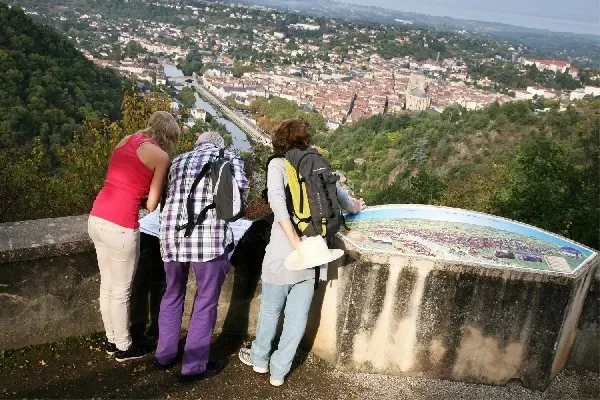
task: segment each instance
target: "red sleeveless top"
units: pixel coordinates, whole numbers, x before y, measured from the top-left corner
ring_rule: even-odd
[[[140,159],[137,154],[137,150],[140,145],[147,142],[156,144],[151,138],[142,133],[135,133],[120,147],[116,148],[111,156],[104,185],[95,200],[90,214],[127,228],[135,229],[139,227],[139,215],[142,199],[148,195],[153,173]]]

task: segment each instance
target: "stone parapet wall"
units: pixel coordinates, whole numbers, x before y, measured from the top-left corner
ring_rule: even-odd
[[[526,387],[544,389],[566,364],[577,334],[577,328],[587,295],[597,267],[598,258],[576,275],[544,274],[529,270],[485,268],[478,266],[406,256],[384,254],[360,253],[350,246],[345,261],[330,265],[331,282],[320,285],[313,306],[307,340],[313,352],[344,370],[395,375],[417,376],[502,385],[513,379],[520,379]],[[577,336],[578,340],[570,365],[575,365],[596,352],[598,343],[593,341],[592,325],[586,323]],[[339,242],[338,247],[345,247],[347,243]]]
[[[527,386],[543,388],[564,365],[575,370],[598,370],[600,363],[600,273],[596,274],[592,285],[593,269],[587,269],[576,276],[541,275],[515,270],[496,270],[456,264],[442,264],[405,257],[379,258],[367,257],[350,248],[341,264],[330,264],[329,282],[321,284],[314,297],[305,343],[316,354],[342,369],[357,370],[388,374],[403,374],[502,384],[513,378],[520,378]],[[87,216],[70,217],[0,224],[0,350],[50,342],[102,330],[98,303],[99,275],[93,246],[87,234]],[[253,335],[258,314],[260,286],[255,290],[256,280],[244,269],[232,270],[226,278],[219,304],[216,331]],[[186,309],[189,314],[195,288],[192,274],[189,278]]]
[[[597,268],[595,277],[585,300],[578,328],[571,353],[566,368],[581,372],[588,371],[600,372],[600,268]]]
[[[0,224],[0,349],[17,348],[35,344],[49,342],[64,338],[102,330],[102,325],[98,311],[98,296],[99,278],[97,265],[92,243],[87,236],[87,216],[70,217],[17,222]]]
[[[52,342],[66,338],[103,330],[99,309],[98,295],[100,279],[94,247],[87,233],[87,216],[79,216],[8,223],[0,223],[0,349],[19,348],[36,344]],[[255,328],[258,309],[258,299],[247,291],[249,277],[245,271],[232,271],[228,275],[223,287],[218,309],[217,332],[223,330],[232,333],[246,334]],[[195,289],[193,272],[190,272],[184,322],[186,328]],[[238,293],[234,295],[234,287]]]

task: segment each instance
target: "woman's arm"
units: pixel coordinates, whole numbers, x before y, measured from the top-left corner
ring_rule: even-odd
[[[353,214],[357,213],[361,211],[366,207],[365,203],[363,199],[356,199],[351,196],[347,189],[343,187],[338,182],[336,184],[338,200],[342,209],[347,212]]]
[[[301,240],[293,226],[290,218],[282,220],[278,222],[287,238],[290,243],[295,250],[301,242]]]
[[[169,157],[167,153],[155,146],[153,146],[152,163],[154,164],[152,181],[150,185],[149,192],[145,205],[142,205],[149,211],[154,211],[157,207],[160,201],[163,190],[166,180],[169,164]]]

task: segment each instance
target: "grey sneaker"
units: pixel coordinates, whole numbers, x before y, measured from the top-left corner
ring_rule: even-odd
[[[276,379],[272,377],[270,377],[270,384],[273,386],[278,387],[284,384],[284,379]]]
[[[238,353],[238,357],[243,364],[250,366],[252,366],[255,372],[263,374],[268,372],[268,368],[264,367],[260,367],[253,365],[252,360],[251,362],[250,349],[248,348],[241,348]]]

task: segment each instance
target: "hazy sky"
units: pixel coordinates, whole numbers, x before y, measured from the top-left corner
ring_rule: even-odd
[[[554,31],[600,34],[600,0],[416,0],[337,0],[346,3],[377,6],[404,11],[466,19],[499,22],[528,27],[546,29]]]

